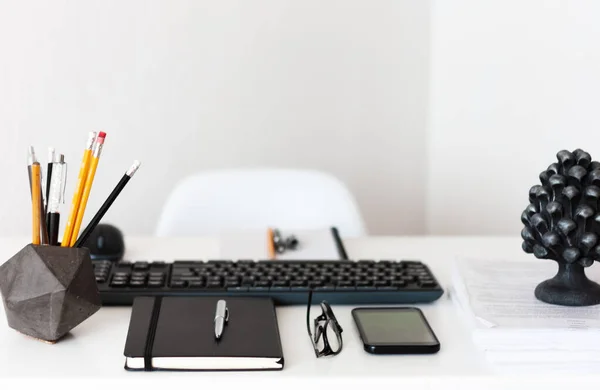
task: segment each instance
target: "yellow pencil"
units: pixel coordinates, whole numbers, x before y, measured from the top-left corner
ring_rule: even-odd
[[[41,209],[41,173],[40,166],[39,162],[34,162],[31,166],[31,184],[32,198],[32,245],[40,245]]]
[[[94,145],[94,148],[89,170],[87,176],[84,189],[79,206],[75,223],[71,237],[69,246],[74,246],[77,240],[83,219],[95,175],[106,134],[106,133],[100,131]]]
[[[80,203],[89,169],[93,145],[96,138],[96,132],[90,132],[88,138],[82,161],[74,194],[72,200],[71,209],[67,220],[61,245],[63,247],[70,247],[71,238],[77,215]]]
[[[267,236],[267,242],[268,252],[269,259],[274,260],[276,255],[276,253],[274,243],[274,233],[273,229],[269,228],[268,227]]]

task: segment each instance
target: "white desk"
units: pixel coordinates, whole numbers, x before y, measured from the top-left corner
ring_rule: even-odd
[[[492,384],[505,379],[494,374],[486,365],[480,353],[476,350],[447,293],[435,303],[418,305],[422,309],[441,342],[441,350],[438,354],[423,356],[375,356],[364,352],[350,313],[352,306],[333,306],[334,311],[344,330],[344,348],[339,356],[316,359],[306,332],[305,319],[305,306],[283,307],[277,309],[286,367],[279,372],[242,372],[238,373],[208,372],[183,373],[163,372],[148,373],[128,372],[123,368],[124,361],[123,352],[130,315],[130,307],[105,307],[72,331],[70,335],[55,345],[48,345],[26,337],[9,328],[6,324],[4,308],[0,308],[0,377],[15,376],[64,378],[74,375],[97,378],[109,378],[145,380],[166,379],[170,381],[182,379],[218,379],[221,383],[231,381],[264,379],[277,381],[300,378],[305,380],[318,379],[317,385],[323,386],[323,380],[340,380],[344,378],[369,383],[383,378],[399,384],[407,381],[424,379],[447,388],[448,384],[474,380]],[[530,260],[530,256],[521,252],[519,236],[509,238],[371,237],[345,241],[350,258],[393,258],[420,259],[427,263],[445,288],[449,285],[449,261],[455,256],[507,257]],[[218,243],[216,238],[188,238],[187,239],[127,238],[126,259],[141,260],[205,259],[218,256]],[[26,244],[27,239],[6,239],[0,239],[0,264]],[[565,377],[551,379],[556,384]],[[568,380],[572,386],[574,378]]]

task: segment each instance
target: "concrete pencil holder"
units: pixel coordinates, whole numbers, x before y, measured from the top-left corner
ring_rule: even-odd
[[[99,310],[101,306],[101,302],[88,249],[54,246],[44,246],[28,244],[0,267],[0,289],[9,327],[34,338],[53,343],[59,340],[71,330]]]

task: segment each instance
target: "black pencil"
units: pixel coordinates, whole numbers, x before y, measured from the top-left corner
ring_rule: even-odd
[[[80,248],[99,223],[102,218],[107,211],[131,178],[133,176],[140,166],[140,162],[136,160],[126,173],[124,175],[95,215],[75,243],[74,247]]]
[[[338,230],[336,227],[331,227],[331,231],[336,245],[337,250],[341,260],[347,260],[349,259]]]

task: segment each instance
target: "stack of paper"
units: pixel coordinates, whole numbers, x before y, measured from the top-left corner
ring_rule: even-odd
[[[588,307],[567,307],[547,304],[536,300],[533,289],[541,282],[555,275],[558,267],[555,262],[548,260],[515,261],[503,260],[461,259],[456,261],[452,278],[452,297],[471,329],[474,343],[484,351],[487,358],[496,368],[527,372],[543,370],[577,372],[598,372],[600,368],[600,305]],[[585,271],[589,278],[596,281],[600,281],[600,268],[592,266]]]

